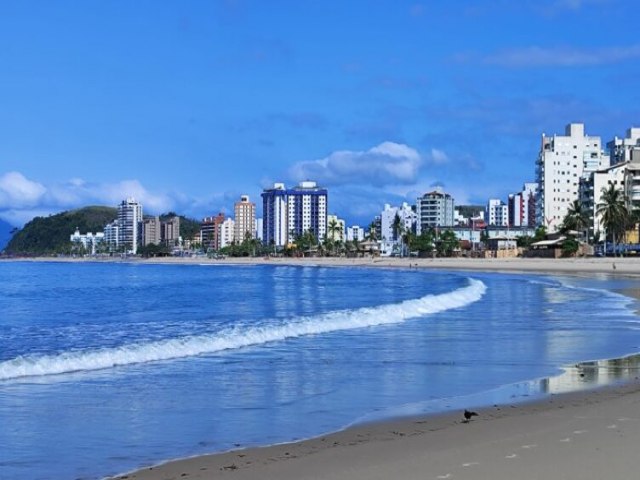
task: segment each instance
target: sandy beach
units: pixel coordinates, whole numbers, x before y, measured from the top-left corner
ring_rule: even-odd
[[[637,469],[636,460],[640,436],[640,380],[635,366],[624,383],[580,392],[553,394],[535,402],[499,405],[476,409],[479,415],[466,423],[461,412],[402,419],[360,426],[306,441],[260,448],[239,449],[231,452],[194,457],[170,462],[112,478],[141,480],[190,479],[352,479],[525,479],[632,479]],[[225,264],[268,264],[424,268],[582,275],[600,274],[634,276],[640,274],[640,259],[570,259],[554,260],[532,259],[322,259],[207,259],[147,259],[146,263]]]
[[[572,258],[554,259],[532,258],[495,258],[482,259],[460,258],[402,258],[380,257],[347,258],[343,257],[317,257],[301,258],[279,257],[239,257],[220,259],[209,259],[205,257],[167,257],[143,259],[133,258],[102,258],[39,257],[37,258],[17,258],[4,261],[48,261],[71,262],[125,262],[141,264],[229,265],[253,265],[266,264],[270,265],[321,266],[339,266],[412,268],[504,272],[516,272],[562,274],[583,274],[640,275],[640,258],[629,257],[625,258]]]
[[[182,460],[124,475],[115,478],[147,480],[188,478],[195,479],[337,479],[473,479],[633,479],[637,471],[637,453],[640,440],[640,383],[636,380],[625,385],[587,392],[556,395],[535,403],[496,406],[478,410],[479,416],[465,424],[462,413],[386,422],[358,427],[304,442],[237,451]]]

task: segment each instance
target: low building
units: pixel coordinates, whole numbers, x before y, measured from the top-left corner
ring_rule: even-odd
[[[74,233],[70,237],[70,241],[75,245],[81,245],[85,253],[88,253],[92,255],[96,255],[97,246],[105,241],[105,236],[103,232],[97,232],[94,234],[90,232],[85,234],[81,234],[77,228]]]

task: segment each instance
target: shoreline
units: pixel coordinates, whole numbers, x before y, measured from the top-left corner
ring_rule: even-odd
[[[119,258],[107,257],[103,258],[41,257],[31,258],[10,258],[0,259],[0,263],[5,262],[53,262],[76,263],[125,263],[135,265],[235,265],[241,266],[260,265],[340,267],[364,267],[409,268],[448,270],[521,273],[560,274],[578,275],[583,274],[601,274],[631,276],[640,276],[640,258],[631,257],[619,258],[609,258],[599,257],[549,259],[539,258],[491,258],[487,259],[457,258],[419,258],[373,257],[354,258],[338,257],[311,257],[301,258],[279,257],[228,257],[224,259],[211,259],[204,257],[168,257],[144,259],[140,258]]]
[[[579,442],[594,428],[600,432],[591,439],[596,452],[612,441],[607,436],[615,436],[614,441],[632,444],[640,439],[639,419],[629,406],[640,404],[639,353],[618,359],[584,362],[572,367],[568,366],[557,376],[520,383],[546,383],[549,391],[529,399],[527,394],[511,403],[479,407],[479,417],[467,423],[462,420],[461,411],[425,413],[358,424],[319,437],[275,445],[234,450],[172,460],[108,478],[115,480],[156,480],[173,478],[206,479],[216,478],[293,480],[298,479],[328,479],[351,478],[358,480],[397,478],[462,478],[477,479],[538,478],[539,467],[555,462],[561,464],[566,478],[600,478],[589,474],[593,471],[558,457],[557,449],[561,445],[582,463],[591,463],[593,450],[579,447]],[[386,259],[271,259],[206,259],[144,260],[143,264],[336,266],[411,268],[584,276],[592,273],[629,277],[640,276],[640,259]],[[599,373],[601,363],[619,362],[634,358],[635,364],[626,378],[610,380],[607,384],[578,388],[574,384],[588,374],[585,365]],[[554,446],[528,468],[530,476],[522,469],[511,469],[525,453],[539,453],[538,445],[543,442]],[[618,475],[609,473],[606,478],[627,478],[633,470],[625,463],[633,464],[636,458],[625,453],[619,461]],[[561,477],[554,465],[545,478]],[[638,290],[629,289],[625,294],[639,301]],[[560,379],[573,376],[573,386],[568,386]],[[513,451],[497,459],[499,448]],[[457,462],[463,451],[471,461]],[[556,393],[549,385],[555,382]],[[558,432],[553,440],[550,431]]]
[[[640,400],[640,382],[639,377],[640,353],[610,362],[634,358],[634,365],[628,369],[629,377],[603,386],[594,386],[581,390],[547,394],[539,398],[480,407],[468,406],[479,414],[470,421],[463,420],[462,410],[408,416],[359,424],[313,438],[262,447],[252,447],[173,460],[106,478],[110,480],[211,479],[215,478],[292,480],[297,479],[388,479],[401,468],[404,472],[396,478],[411,479],[435,478],[440,479],[457,478],[479,479],[604,478],[589,475],[590,468],[577,468],[573,461],[547,466],[552,468],[548,475],[539,477],[540,459],[529,459],[535,466],[512,471],[513,463],[526,453],[534,456],[542,451],[536,449],[544,443],[549,449],[542,464],[547,464],[550,456],[559,463],[558,447],[587,463],[594,449],[584,449],[581,440],[590,439],[596,451],[612,442],[635,445],[640,438],[639,419],[636,410]],[[636,455],[624,451],[618,463],[619,474],[608,474],[605,478],[627,478],[635,468]],[[570,374],[579,374],[582,364],[578,364]],[[612,461],[610,450],[606,461]]]

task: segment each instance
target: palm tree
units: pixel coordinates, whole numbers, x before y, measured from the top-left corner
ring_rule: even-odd
[[[341,228],[340,224],[335,220],[337,219],[332,219],[329,223],[327,229],[328,229],[328,233],[331,238],[331,240],[335,241],[336,239],[336,234],[340,233]]]
[[[586,228],[587,228],[589,221],[588,216],[581,203],[579,200],[574,200],[570,205],[562,223],[561,230],[565,233],[571,230],[582,232],[583,236]]]
[[[616,252],[616,238],[623,234],[629,218],[629,213],[625,205],[623,192],[615,187],[613,184],[609,184],[609,187],[603,187],[601,194],[601,201],[597,206],[596,213],[601,219],[606,231],[611,234],[613,246],[613,251],[614,257]]]
[[[372,241],[373,242],[377,241],[376,223],[374,220],[369,226],[368,240]]]

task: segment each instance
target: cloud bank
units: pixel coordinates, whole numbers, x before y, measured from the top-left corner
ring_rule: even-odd
[[[397,184],[411,184],[416,181],[420,168],[424,162],[420,154],[414,149],[406,145],[393,142],[384,142],[366,151],[353,151],[347,150],[337,151],[324,158],[317,160],[299,162],[292,166],[289,173],[293,180],[298,181],[312,179],[329,186],[349,184],[366,184],[378,187]]]
[[[184,200],[178,196],[160,195],[151,193],[138,180],[126,180],[114,183],[88,183],[81,179],[72,179],[65,183],[46,186],[40,183],[25,177],[22,173],[13,171],[0,175],[0,218],[16,226],[21,226],[36,216],[42,216],[65,210],[91,205],[110,205],[115,206],[127,197],[134,197],[144,205],[146,212],[159,213],[173,209]]]

